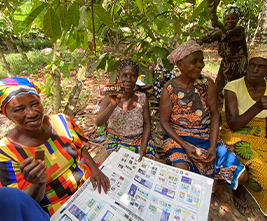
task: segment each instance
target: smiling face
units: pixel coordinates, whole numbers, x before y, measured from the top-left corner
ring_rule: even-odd
[[[195,52],[189,55],[180,61],[179,60],[177,65],[183,75],[191,79],[196,79],[200,76],[201,72],[205,65],[204,60],[203,52],[200,51],[196,52]]]
[[[227,15],[226,15],[223,20],[225,26],[228,30],[233,28],[236,27],[237,23],[239,19],[238,15],[234,13],[232,13]]]
[[[256,83],[262,81],[266,76],[267,78],[267,59],[262,58],[258,57],[257,57],[250,59],[248,66],[247,73],[247,77],[249,81],[254,82]]]
[[[7,117],[11,120],[22,130],[33,131],[37,132],[36,131],[41,128],[43,124],[44,114],[44,109],[39,99],[36,95],[28,93],[27,94],[23,94],[16,97],[11,100],[7,105],[6,109]]]
[[[134,90],[136,81],[137,81],[137,71],[135,67],[129,66],[124,66],[120,71],[120,80],[122,84],[123,84],[125,88],[125,92],[132,92]]]

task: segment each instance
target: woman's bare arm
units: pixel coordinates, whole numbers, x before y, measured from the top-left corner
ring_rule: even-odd
[[[140,156],[139,160],[141,161],[142,157],[145,156],[146,152],[146,148],[150,137],[151,131],[151,123],[149,110],[149,106],[147,98],[145,98],[145,101],[143,109],[143,121],[144,119],[143,126],[143,132],[141,146],[140,152]]]
[[[238,103],[236,94],[233,92],[228,90],[224,90],[225,100],[225,112],[226,114],[227,122],[231,130],[236,131],[242,128],[248,124],[257,114],[267,107],[266,103],[267,101],[267,96],[265,96],[261,98],[244,113],[241,115],[239,115],[238,107]]]

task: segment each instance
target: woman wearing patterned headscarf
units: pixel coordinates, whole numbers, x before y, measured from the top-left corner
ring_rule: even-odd
[[[247,180],[247,174],[244,167],[232,152],[229,151],[227,145],[218,138],[219,126],[219,112],[217,106],[217,97],[214,82],[209,78],[200,74],[205,64],[202,49],[195,41],[189,41],[182,44],[167,57],[169,61],[178,67],[181,72],[180,76],[167,82],[164,87],[161,95],[160,104],[160,121],[162,126],[166,133],[163,138],[165,151],[172,166],[195,172],[208,177],[224,180],[232,189],[237,188],[238,184],[243,183]]]
[[[266,128],[267,106],[267,86],[266,82],[267,72],[267,45],[261,45],[249,53],[249,62],[247,70],[247,76],[228,83],[224,89],[225,102],[223,107],[222,114],[223,129],[221,131],[221,138],[229,145],[231,149],[238,157],[248,170],[249,178],[245,186],[246,188],[256,201],[260,207],[265,216],[267,215],[267,180],[266,176],[267,166],[267,143]],[[247,202],[245,198],[245,189],[243,186],[239,186],[237,190],[233,192],[234,203],[237,209],[243,213],[247,211]]]
[[[239,7],[233,6],[229,6],[225,11],[223,15],[223,20],[225,27],[228,30],[218,38],[210,39],[207,41],[214,41],[218,40],[218,52],[222,59],[218,73],[215,83],[218,95],[219,107],[221,109],[223,101],[223,96],[222,92],[224,87],[228,82],[242,77],[246,75],[247,61],[247,49],[246,36],[244,27],[240,26],[236,26],[241,15],[241,11]]]
[[[98,168],[85,147],[87,140],[77,125],[67,116],[63,114],[59,114],[48,116],[44,114],[44,109],[39,98],[40,89],[39,84],[35,81],[22,77],[13,77],[0,80],[0,113],[5,115],[17,125],[0,141],[0,186],[12,187],[20,189],[27,193],[41,205],[45,211],[51,215],[64,203],[68,200],[71,196],[85,181],[89,176],[95,189],[97,185],[100,192],[102,186],[106,192],[109,187],[109,180]],[[44,159],[34,159],[35,153],[40,150],[44,150]]]
[[[124,148],[140,154],[139,162],[144,155],[152,159],[155,159],[155,152],[153,142],[150,138],[151,129],[151,125],[148,101],[144,93],[134,91],[135,86],[138,76],[139,68],[138,64],[130,59],[125,59],[120,62],[117,72],[120,83],[122,83],[125,88],[125,93],[116,95],[108,95],[102,100],[100,109],[96,119],[96,126],[102,126],[108,122],[108,126],[105,130],[107,134],[106,142],[107,146],[107,157],[114,151],[118,151],[120,148]]]

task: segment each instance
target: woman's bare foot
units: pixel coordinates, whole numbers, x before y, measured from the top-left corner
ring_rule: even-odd
[[[234,205],[239,212],[244,216],[250,212],[247,206],[247,200],[245,196],[246,192],[246,190],[244,186],[243,185],[239,185],[237,189],[232,191],[233,193],[233,201]]]
[[[227,202],[227,198],[223,187],[224,183],[222,181],[216,180],[214,181],[213,190],[213,194],[221,203],[225,203]]]

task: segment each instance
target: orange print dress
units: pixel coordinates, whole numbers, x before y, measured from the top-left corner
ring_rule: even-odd
[[[208,93],[208,79],[202,75],[200,75],[189,92],[185,91],[178,87],[174,80],[168,81],[165,85],[172,103],[172,111],[170,119],[170,123],[172,127],[176,132],[187,144],[196,149],[196,152],[204,158],[210,145],[210,141],[209,137],[210,133],[210,127],[211,119],[209,109],[207,105]],[[177,163],[186,162],[189,166],[191,171],[212,178],[224,180],[231,188],[236,189],[238,185],[238,176],[245,170],[244,166],[232,152],[230,152],[229,148],[219,137],[216,148],[216,160],[210,165],[202,163],[195,163],[189,160],[185,151],[181,146],[166,134],[163,136],[164,148],[167,154],[169,162],[173,165]]]

